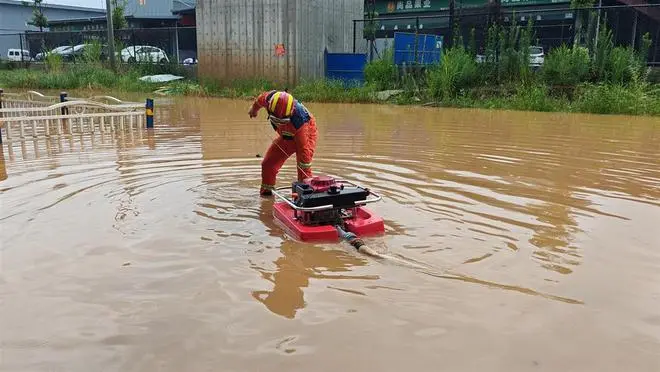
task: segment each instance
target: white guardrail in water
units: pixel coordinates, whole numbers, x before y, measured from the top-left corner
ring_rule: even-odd
[[[58,97],[54,96],[46,96],[38,92],[30,91],[23,93],[4,93],[0,88],[0,131],[5,131],[4,136],[8,141],[38,138],[43,136],[83,134],[101,132],[112,132],[148,128],[153,128],[153,99],[147,99],[145,103],[127,102],[111,96],[96,96],[89,98],[72,98],[63,93]],[[0,144],[3,136],[0,132]]]

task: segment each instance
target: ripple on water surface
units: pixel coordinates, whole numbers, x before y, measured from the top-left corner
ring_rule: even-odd
[[[430,267],[424,271],[361,256],[342,244],[302,244],[289,238],[272,218],[272,199],[259,198],[260,159],[274,134],[263,120],[247,120],[245,102],[195,99],[159,105],[156,131],[30,140],[4,144],[1,160],[2,277],[1,282],[4,359],[9,370],[85,370],[91,363],[114,370],[199,369],[224,363],[227,368],[293,367],[287,356],[297,356],[300,365],[339,369],[342,357],[357,368],[398,370],[412,364],[424,369],[436,365],[438,352],[448,368],[486,367],[494,359],[473,360],[467,351],[494,356],[504,368],[524,370],[531,365],[566,370],[563,356],[590,368],[607,367],[607,361],[626,360],[638,370],[653,370],[660,358],[660,323],[652,310],[660,306],[660,292],[657,288],[660,236],[653,233],[660,218],[660,125],[657,120],[573,115],[367,106],[307,104],[316,114],[320,135],[313,166],[315,171],[351,179],[380,191],[385,200],[371,207],[385,218],[387,235],[367,240],[370,245],[393,256]],[[278,175],[280,184],[288,183],[295,175],[292,158]],[[356,354],[370,352],[380,347],[382,358],[367,365]],[[562,340],[556,349],[541,355],[535,348]],[[502,344],[521,350],[513,357]],[[575,329],[591,338],[575,337]],[[388,340],[398,339],[398,349]]]

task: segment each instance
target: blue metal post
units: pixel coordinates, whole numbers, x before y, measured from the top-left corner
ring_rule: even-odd
[[[67,95],[69,95],[65,92],[63,90],[60,94],[60,102],[66,102],[67,100]],[[61,113],[62,115],[66,115],[68,110],[67,109],[66,107],[62,107],[61,109]]]
[[[154,125],[153,120],[153,116],[154,104],[153,99],[147,97],[146,102],[145,108],[146,116],[146,127],[150,129],[151,127],[152,129]]]

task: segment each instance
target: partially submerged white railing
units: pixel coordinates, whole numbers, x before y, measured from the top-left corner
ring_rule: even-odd
[[[116,105],[136,105],[144,107],[141,103],[123,101],[115,97],[105,95],[101,95],[84,98],[80,98],[68,97],[67,92],[62,92],[57,96],[49,96],[33,90],[21,93],[5,93],[0,87],[0,102],[2,102],[2,108],[19,108],[40,107],[49,106],[58,102],[73,101],[79,101],[81,100]]]
[[[48,102],[50,97],[44,96],[37,92],[31,91],[22,96],[32,98],[37,97],[37,100],[22,100],[15,98],[21,94],[13,94],[10,99],[5,99],[5,95],[0,89],[0,128],[5,131],[7,140],[11,141],[16,138],[23,140],[44,136],[80,134],[102,132],[112,132],[153,127],[153,100],[147,99],[146,104],[122,101],[114,97],[108,96],[98,96],[87,99],[75,99],[67,98],[65,93],[59,97],[64,102],[44,104]],[[0,144],[3,138],[0,132]],[[107,103],[97,102],[106,101]]]
[[[0,109],[7,108],[21,108],[40,107],[49,106],[58,102],[60,102],[60,98],[53,96],[47,96],[35,91],[28,91],[24,93],[4,93],[0,88],[0,100],[1,104]]]
[[[51,157],[58,154],[80,153],[92,149],[99,148],[103,148],[111,144],[113,148],[122,149],[132,148],[140,146],[147,146],[150,148],[155,148],[155,133],[151,131],[133,130],[135,131],[115,132],[106,131],[102,132],[89,133],[82,136],[60,136],[40,137],[17,141],[8,142],[4,154],[0,150],[0,158],[4,155],[6,159],[12,162],[19,158],[25,161],[39,159],[45,157]]]

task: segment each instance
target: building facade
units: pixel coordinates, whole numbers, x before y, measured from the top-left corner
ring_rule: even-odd
[[[195,0],[128,0],[124,10],[126,25],[123,29],[114,31],[115,40],[119,42],[119,48],[144,45],[159,48],[167,55],[169,60],[181,62],[187,59],[196,57],[196,33],[194,27],[194,19],[189,16],[190,12],[194,13]],[[51,32],[38,35],[32,34],[27,36],[31,49],[36,48],[48,50],[65,45],[77,45],[93,41],[99,41],[103,44],[107,44],[107,17],[103,14],[92,17],[49,19],[49,27]]]
[[[24,45],[20,45],[25,43],[24,33],[27,31],[40,31],[39,28],[28,24],[32,17],[32,7],[23,5],[22,1],[14,0],[0,0],[0,56],[7,58],[7,49],[29,49]],[[88,8],[50,4],[42,4],[43,14],[49,19],[69,19],[76,18],[105,16],[105,10],[97,8]],[[44,32],[50,29],[45,27]]]
[[[569,9],[570,0],[503,0],[499,2],[487,0],[455,0],[452,5],[450,0],[365,0],[365,4],[372,3],[377,16],[385,19],[375,22],[376,38],[380,40],[393,38],[395,32],[415,32],[416,27],[419,33],[441,35],[446,42],[450,43],[452,34],[451,22],[458,24],[463,38],[466,43],[472,29],[475,29],[476,45],[483,44],[489,21],[499,13],[502,24],[506,25],[511,23],[515,20],[517,24],[526,24],[529,20],[533,20],[538,38],[552,44],[560,44],[572,38],[571,32],[574,21],[575,12]],[[453,5],[453,12],[449,8]]]
[[[449,23],[453,19],[458,26],[466,44],[471,30],[475,29],[476,47],[483,50],[489,20],[497,16],[505,27],[513,22],[524,26],[531,20],[534,26],[535,44],[547,50],[565,44],[572,44],[575,36],[577,12],[571,8],[571,0],[454,0],[452,4],[451,0],[364,0],[365,12],[364,19],[368,17],[367,11],[373,9],[377,19],[374,23],[377,52],[392,45],[391,40],[396,32],[416,32],[426,34],[442,35],[446,42],[451,43],[452,30]],[[613,33],[615,44],[640,46],[641,36],[648,32],[654,41],[649,56],[649,62],[658,61],[660,55],[658,39],[660,38],[660,0],[600,0],[602,7],[619,6],[619,8],[601,11],[601,16]],[[637,8],[624,8],[625,5],[641,5]],[[449,9],[453,4],[453,12]]]
[[[173,9],[180,1],[178,0],[128,0],[124,9],[124,14],[127,21],[127,28],[131,28],[135,29],[144,28],[176,27],[179,16],[172,13]],[[85,31],[106,30],[106,18],[104,12],[103,16],[89,17],[74,19],[70,18],[56,19],[49,20],[49,25],[52,31]]]

